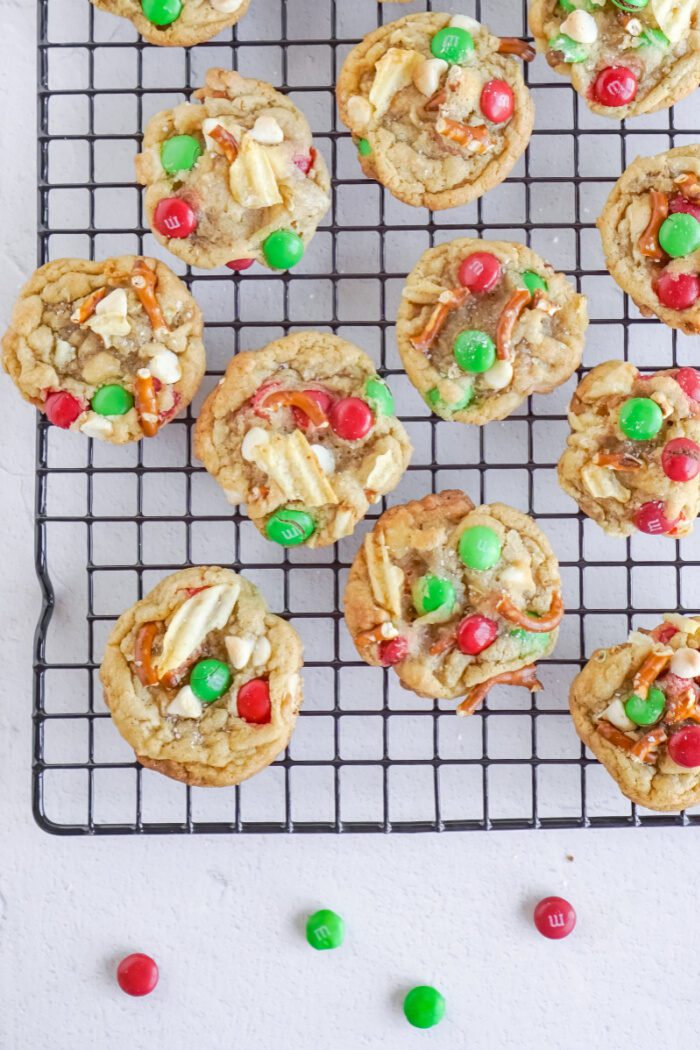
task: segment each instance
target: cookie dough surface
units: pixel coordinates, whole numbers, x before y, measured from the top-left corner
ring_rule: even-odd
[[[612,276],[646,316],[656,315],[662,321],[689,334],[700,333],[700,236],[696,249],[672,259],[659,244],[659,231],[672,214],[686,213],[690,219],[700,220],[700,145],[684,145],[653,157],[638,157],[625,171],[615,185],[597,222],[600,232],[607,265]],[[676,309],[672,293],[666,305],[659,297],[661,287],[658,280],[669,274],[676,280],[682,275],[691,275],[695,285],[682,309]]]
[[[152,435],[189,404],[197,391],[205,369],[202,314],[184,283],[162,262],[132,255],[98,261],[60,259],[43,265],[30,279],[21,292],[2,343],[3,365],[24,398],[63,426],[118,445]],[[52,409],[58,394],[68,405],[60,421]],[[104,390],[116,387],[117,404],[105,397]],[[105,410],[112,408],[127,409],[120,414],[110,414]]]
[[[522,76],[521,59],[497,49],[507,45],[470,17],[438,13],[410,14],[369,34],[347,57],[338,78],[337,94],[340,116],[360,146],[359,160],[365,175],[383,184],[399,201],[440,210],[475,200],[505,178],[527,146],[533,126],[534,108]],[[460,64],[435,58],[430,48],[437,33],[452,24],[473,39],[473,52]],[[511,117],[497,124],[487,119],[481,107],[483,87],[493,81],[504,81],[512,95],[514,107]],[[527,45],[509,40],[527,56]]]
[[[553,651],[562,614],[559,565],[546,537],[530,517],[501,503],[475,507],[462,491],[448,490],[387,510],[367,536],[352,565],[344,597],[346,625],[363,660],[375,666],[393,665],[403,685],[425,698],[451,699],[467,696],[458,713],[471,714],[481,702],[491,684],[502,683],[538,688],[533,663]],[[465,533],[474,528],[490,530],[499,540],[501,557],[487,570],[470,569],[460,557],[460,542]],[[492,640],[481,652],[469,654],[460,640],[460,624],[475,613],[489,620]],[[446,581],[453,600],[427,613],[420,611],[415,600],[427,575]]]
[[[700,479],[697,474],[687,481],[673,480],[665,471],[670,468],[664,454],[670,442],[689,441],[688,455],[700,456],[700,405],[686,390],[696,388],[700,397],[700,377],[691,369],[672,369],[644,376],[629,362],[612,361],[597,366],[579,384],[569,408],[570,437],[557,467],[562,488],[579,504],[580,509],[611,535],[628,536],[643,524],[642,531],[678,537],[691,531],[700,506]],[[620,429],[620,412],[631,399],[643,399],[658,404],[660,428],[650,440],[632,440]]]
[[[204,87],[193,93],[198,102],[187,102],[154,115],[146,127],[142,153],[136,157],[137,180],[146,187],[145,202],[148,221],[160,243],[193,267],[214,268],[232,261],[252,259],[268,266],[263,248],[268,236],[286,230],[307,245],[330,206],[330,180],[324,160],[314,147],[306,117],[288,98],[263,81],[245,78],[233,71],[209,69]],[[178,136],[190,136],[200,151],[190,169],[168,172],[162,162],[170,140]],[[180,228],[170,215],[158,218],[173,201],[190,209],[188,225]],[[194,227],[186,237],[181,235],[193,223]]]
[[[578,735],[618,783],[621,790],[631,801],[654,810],[677,811],[700,803],[700,767],[686,768],[677,764],[668,751],[670,737],[686,727],[697,725],[700,715],[695,709],[700,689],[695,678],[682,677],[674,673],[674,667],[684,671],[699,658],[687,655],[689,649],[696,653],[700,645],[700,618],[668,614],[664,623],[650,632],[633,631],[624,644],[596,650],[572,683],[569,700],[571,712]],[[652,684],[664,694],[663,712],[653,724],[640,726],[631,721],[625,710],[625,700],[641,690],[635,678],[650,657],[658,660],[659,671]]]
[[[242,576],[220,567],[192,567],[167,576],[145,597],[121,616],[110,634],[100,672],[106,701],[116,726],[144,766],[195,786],[223,786],[237,784],[264,768],[288,746],[301,702],[302,644],[295,630],[281,618],[270,613],[258,588]],[[221,697],[205,704],[196,698],[190,685],[193,666],[210,658],[226,664],[231,672],[231,685]],[[269,694],[269,710],[258,723],[249,722],[240,710],[242,689],[253,680],[265,681]],[[152,684],[144,684],[149,667],[153,667]]]
[[[168,25],[158,26],[144,14],[141,0],[91,0],[95,7],[108,12],[131,20],[142,37],[153,44],[168,46],[191,46],[210,39],[237,23],[249,8],[250,0],[183,0],[180,15]]]
[[[537,48],[557,72],[569,77],[575,89],[593,112],[617,120],[658,111],[670,107],[693,91],[700,83],[700,3],[696,0],[653,0],[636,10],[624,11],[611,0],[533,0],[530,7],[530,24]],[[600,75],[605,69],[630,71],[636,81],[636,93],[628,99],[612,88],[606,105],[600,101],[607,96],[596,87]],[[624,104],[608,104],[622,98]]]
[[[434,247],[425,252],[407,279],[397,319],[397,341],[407,375],[435,413],[447,420],[478,424],[506,417],[532,393],[547,393],[568,379],[580,363],[588,321],[586,299],[576,292],[564,275],[557,273],[532,250],[519,244],[463,238]],[[466,259],[485,253],[497,260],[501,270],[496,285],[488,291],[469,291],[460,284],[460,267]],[[459,366],[454,342],[464,331],[487,335],[493,364],[484,372],[469,371]],[[523,275],[542,285],[529,295]],[[509,325],[509,311],[517,314]]]
[[[406,431],[394,414],[393,399],[368,356],[349,342],[325,333],[307,332],[293,334],[257,351],[240,353],[230,361],[225,377],[204,402],[195,430],[195,452],[234,504],[245,503],[248,514],[259,530],[270,538],[271,518],[288,517],[287,511],[301,512],[312,530],[304,541],[308,547],[326,546],[351,533],[370,507],[397,485],[409,463],[412,450]],[[340,434],[334,417],[350,402],[350,411],[363,415],[370,427],[362,436],[350,440]],[[319,414],[315,423],[294,402],[301,394],[302,404],[312,391]]]

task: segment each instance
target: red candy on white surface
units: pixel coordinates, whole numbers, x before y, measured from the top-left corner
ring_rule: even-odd
[[[258,678],[249,681],[240,687],[237,696],[237,708],[239,717],[251,724],[268,724],[271,720],[271,706],[268,680]]]
[[[612,66],[604,69],[598,74],[593,87],[593,98],[602,105],[608,107],[620,107],[628,104],[633,101],[636,95],[638,84],[636,75],[632,70],[624,66]]]
[[[669,200],[669,213],[672,214],[681,212],[692,215],[700,222],[700,204],[694,202],[685,197],[680,193]]]
[[[514,97],[512,89],[505,80],[495,79],[488,82],[483,88],[480,100],[480,107],[482,112],[487,119],[496,124],[504,123],[512,117],[514,110]]]
[[[379,658],[383,666],[392,666],[403,660],[408,655],[408,640],[402,636],[397,637],[380,643],[378,652]]]
[[[255,260],[253,259],[238,259],[226,263],[226,266],[230,269],[236,272],[247,270],[254,264]]]
[[[305,395],[315,401],[327,416],[333,401],[332,395],[324,390],[311,388],[303,390]],[[312,425],[308,417],[303,410],[293,406],[292,411],[296,425],[301,429],[306,430]]]
[[[361,439],[368,434],[374,423],[374,416],[368,404],[362,399],[355,397],[347,397],[336,402],[332,407],[329,414],[330,425],[334,433],[345,440],[356,441]]]
[[[685,768],[695,768],[700,767],[700,726],[688,726],[672,734],[669,738],[667,747],[669,756],[676,764]]]
[[[537,929],[541,934],[549,939],[561,939],[569,935],[573,930],[576,924],[576,912],[572,905],[562,897],[553,896],[542,899],[536,906],[534,912],[534,922]]]
[[[308,154],[304,156],[296,156],[293,162],[298,169],[305,175],[308,175],[313,166],[317,152],[312,148]]]
[[[157,985],[159,977],[158,966],[152,958],[142,953],[134,953],[122,959],[118,965],[116,974],[118,983],[121,989],[127,994],[134,997],[140,997],[150,994]]]
[[[460,623],[457,630],[457,644],[460,651],[465,654],[472,655],[477,655],[490,646],[495,641],[498,631],[496,622],[487,617],[480,614],[473,614],[464,618]]]
[[[693,367],[684,367],[679,369],[675,376],[676,381],[688,398],[694,401],[700,401],[700,375]]]
[[[674,481],[683,482],[693,480],[700,471],[700,446],[690,439],[683,437],[671,439],[664,447],[661,459],[662,468],[667,477]]]
[[[643,504],[637,511],[634,518],[635,525],[642,532],[652,535],[662,535],[671,532],[676,525],[677,521],[671,521],[665,514],[665,504],[661,501],[650,501]]]
[[[486,293],[492,291],[500,282],[502,275],[501,263],[493,254],[486,252],[476,252],[466,257],[461,263],[458,272],[458,280],[461,285],[476,293]]]
[[[191,235],[197,227],[197,219],[194,209],[186,200],[176,197],[161,199],[154,210],[153,223],[154,227],[158,233],[167,238],[183,239]]]
[[[665,270],[659,275],[655,289],[657,297],[662,304],[670,309],[681,311],[692,308],[700,297],[700,279],[697,275],[688,273],[674,273]]]
[[[52,391],[47,394],[43,408],[44,413],[51,423],[62,429],[68,429],[84,410],[83,403],[66,391]]]

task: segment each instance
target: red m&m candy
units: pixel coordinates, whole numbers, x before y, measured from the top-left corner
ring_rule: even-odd
[[[251,724],[268,724],[271,720],[271,706],[269,690],[269,685],[266,679],[258,678],[249,681],[240,687],[237,696],[237,708],[239,717]]]
[[[294,156],[293,164],[305,175],[307,175],[313,166],[316,154],[316,150],[312,148],[307,155]]]
[[[667,477],[674,481],[684,482],[694,479],[700,471],[700,446],[689,438],[680,437],[671,440],[664,446],[661,459],[662,468]]]
[[[695,768],[700,767],[700,725],[686,727],[671,735],[667,747],[669,756],[676,764],[685,768]]]
[[[383,666],[392,666],[398,663],[406,657],[408,653],[408,640],[403,635],[380,643],[378,652],[379,658]]]
[[[119,986],[126,994],[136,997],[144,996],[152,992],[158,983],[159,973],[157,965],[153,959],[144,953],[133,953],[122,959],[118,965],[116,975]]]
[[[608,107],[620,107],[628,104],[633,101],[636,95],[638,83],[635,73],[627,67],[621,66],[612,66],[604,69],[598,74],[593,87],[593,98],[602,105]]]
[[[662,304],[670,309],[681,311],[692,308],[700,297],[700,279],[697,275],[689,273],[673,273],[665,270],[660,275],[656,283],[656,293],[659,300]]]
[[[84,410],[84,405],[76,398],[66,391],[51,391],[46,397],[43,408],[44,413],[51,423],[63,429],[68,429]]]
[[[652,535],[661,535],[671,532],[677,523],[668,519],[665,512],[665,504],[661,501],[650,501],[641,505],[634,516],[634,523],[641,532]]]
[[[252,259],[240,259],[231,261],[225,264],[231,270],[238,272],[246,270],[254,264],[255,260],[251,258]]]
[[[689,399],[696,401],[700,401],[700,375],[693,367],[684,367],[679,369],[675,376],[676,381]]]
[[[561,939],[569,935],[574,929],[576,922],[576,912],[572,905],[562,897],[553,896],[542,899],[536,906],[534,912],[534,920],[536,928],[541,934],[549,939]]]
[[[356,397],[348,397],[337,401],[333,406],[329,414],[330,425],[334,433],[343,439],[353,441],[360,440],[368,434],[374,423],[373,413],[365,401]]]
[[[502,274],[501,263],[493,254],[486,252],[475,252],[464,259],[460,265],[458,272],[459,283],[473,292],[480,293],[486,293],[491,291],[499,284]]]
[[[678,194],[669,201],[669,213],[674,214],[680,212],[690,214],[700,221],[700,204],[694,202],[685,197],[681,194]]]
[[[512,117],[514,110],[514,98],[512,90],[507,82],[499,79],[495,79],[488,82],[483,88],[480,100],[480,106],[483,114],[490,121],[497,124],[505,122]]]
[[[488,617],[478,614],[473,614],[466,617],[460,622],[457,632],[457,644],[460,652],[470,655],[477,655],[490,646],[495,640],[498,630],[497,624]]]
[[[168,238],[183,239],[193,233],[197,226],[197,218],[194,210],[190,204],[182,198],[173,197],[161,199],[154,210],[153,223],[155,230],[163,236]]]

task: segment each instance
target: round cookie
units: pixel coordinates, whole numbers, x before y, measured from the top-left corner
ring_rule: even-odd
[[[621,790],[631,801],[654,810],[674,812],[700,803],[700,708],[696,705],[700,694],[700,618],[668,614],[662,623],[651,631],[631,631],[627,643],[596,650],[571,685],[569,703],[577,734],[619,784]]]
[[[154,436],[170,419],[187,407],[196,393],[205,370],[202,314],[184,283],[161,261],[135,256],[124,256],[103,261],[60,259],[41,266],[22,289],[3,340],[3,364],[25,400],[35,405],[55,425],[117,444]]]
[[[116,726],[143,766],[194,786],[224,786],[238,784],[270,764],[288,745],[301,703],[302,644],[296,631],[285,621],[269,612],[259,589],[244,577],[227,569],[212,566],[186,568],[165,578],[145,597],[121,615],[110,634],[100,671],[105,698]]]
[[[187,102],[154,115],[146,127],[142,153],[136,157],[137,180],[146,187],[145,204],[148,222],[160,243],[193,267],[212,268],[232,263],[232,269],[244,269],[255,260],[274,270],[286,270],[296,265],[330,205],[330,180],[324,160],[313,146],[310,128],[304,115],[290,100],[263,81],[248,79],[233,71],[209,69],[204,87],[193,93],[198,102]]]
[[[700,333],[700,145],[684,145],[654,157],[638,157],[625,171],[615,185],[598,220],[607,266],[616,282],[633,300],[645,316],[655,315],[667,324],[690,334]]]
[[[454,207],[474,200],[505,179],[529,143],[535,111],[523,78],[519,58],[534,58],[534,50],[520,40],[498,38],[469,16],[427,12],[406,16],[369,34],[346,58],[336,86],[340,118],[349,127],[358,146],[359,161],[365,174],[385,186],[400,201],[437,210]]]
[[[224,378],[205,401],[195,427],[195,452],[234,504],[245,503],[249,518],[266,537],[284,546],[324,547],[351,533],[370,507],[397,486],[410,460],[412,448],[404,427],[394,414],[393,396],[366,354],[352,344],[326,333],[304,332],[287,336],[258,351],[240,353],[231,360]]]
[[[236,24],[248,9],[251,0],[91,0],[95,7],[108,12],[131,20],[142,37],[153,44],[168,46],[191,46],[211,39],[227,28]]]
[[[408,377],[436,414],[444,419],[477,424],[505,418],[532,393],[547,393],[568,379],[580,364],[588,321],[586,299],[528,247],[518,244],[463,238],[427,250],[407,278],[397,318],[397,343]]]
[[[537,48],[557,72],[569,77],[575,89],[594,113],[619,120],[668,108],[692,92],[700,83],[700,5],[697,0],[533,0],[530,7],[530,24]]]
[[[700,506],[700,376],[693,368],[671,369],[644,376],[630,363],[611,360],[594,368],[580,383],[569,406],[569,421],[572,431],[558,466],[559,481],[565,491],[578,503],[580,509],[611,535],[626,536],[637,530],[654,535],[683,536],[691,532]]]
[[[404,686],[425,698],[454,699],[465,696],[456,713],[472,714],[494,684],[522,685],[534,691],[540,688],[534,662],[553,651],[563,613],[559,566],[546,537],[530,517],[501,503],[475,507],[463,491],[449,490],[387,510],[368,534],[353,563],[344,596],[345,622],[361,657],[372,666],[393,666]]]

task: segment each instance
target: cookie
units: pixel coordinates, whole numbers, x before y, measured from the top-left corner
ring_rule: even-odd
[[[152,44],[168,46],[191,46],[211,39],[227,28],[236,24],[248,9],[251,0],[91,0],[95,7],[131,20],[141,36]]]
[[[575,89],[594,113],[619,120],[668,108],[688,95],[700,84],[700,3],[696,0],[533,0],[530,7],[530,24],[537,48],[557,72],[569,77]]]
[[[351,533],[370,507],[397,486],[410,460],[412,448],[403,426],[396,417],[392,394],[368,357],[352,344],[326,333],[303,332],[275,341],[260,351],[240,353],[231,360],[224,378],[205,401],[195,428],[195,451],[233,504],[244,503],[252,522],[269,539],[284,546],[324,547]]]
[[[100,672],[106,702],[117,729],[135,752],[141,765],[195,786],[226,786],[240,783],[270,764],[288,745],[301,703],[302,644],[296,631],[285,621],[269,612],[259,589],[244,577],[227,569],[211,566],[186,568],[165,578],[149,594],[121,615],[109,636]]]
[[[528,145],[534,118],[534,107],[523,79],[519,58],[534,58],[534,50],[522,41],[495,36],[469,16],[427,12],[406,16],[369,34],[346,58],[336,86],[340,118],[351,131],[358,146],[359,160],[365,175],[383,184],[399,201],[436,210],[454,207],[476,199],[504,180]]]
[[[670,369],[644,376],[629,362],[611,361],[595,367],[578,386],[569,408],[570,436],[558,466],[559,482],[584,513],[595,520],[609,535],[626,536],[638,530],[651,535],[685,536],[691,531],[700,507],[700,377],[693,368]]]
[[[638,157],[625,171],[615,185],[598,220],[606,262],[612,276],[646,316],[656,315],[662,321],[689,334],[700,333],[700,145],[684,145],[654,157]]]
[[[581,739],[617,781],[622,792],[635,803],[654,810],[677,811],[700,803],[700,709],[697,704],[700,693],[700,618],[667,614],[663,623],[652,630],[632,631],[624,644],[596,650],[573,682],[570,691],[570,708],[576,729]]]
[[[310,128],[304,115],[289,99],[264,82],[245,78],[236,72],[210,68],[203,88],[193,92],[198,102],[185,102],[155,115],[146,126],[142,153],[136,157],[137,180],[146,187],[145,204],[147,219],[159,243],[192,266],[208,269],[228,264],[234,269],[243,269],[256,260],[271,269],[286,270],[298,264],[307,245],[330,206],[330,182],[325,162],[313,145]]]
[[[99,262],[74,259],[58,259],[39,268],[22,290],[3,341],[3,364],[25,400],[36,406],[55,425],[117,444],[153,436],[192,401],[205,371],[202,314],[184,283],[161,261],[134,256],[124,256]]]
[[[568,379],[580,364],[588,320],[586,298],[575,291],[570,282],[528,248],[519,244],[463,238],[434,247],[423,254],[407,280],[397,318],[398,347],[408,376],[435,413],[444,419],[477,424],[505,418],[532,393],[547,393]]]
[[[344,596],[345,621],[361,658],[373,666],[392,666],[405,687],[426,698],[453,699],[465,697],[456,712],[472,715],[494,684],[522,685],[534,691],[540,688],[534,662],[553,651],[563,613],[559,567],[548,540],[530,517],[501,503],[476,507],[462,491],[449,490],[387,510],[368,534],[353,563]]]

